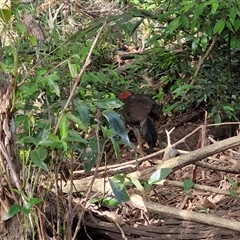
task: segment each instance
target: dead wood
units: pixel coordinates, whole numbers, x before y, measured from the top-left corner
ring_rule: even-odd
[[[224,239],[239,240],[240,235],[234,231],[231,230],[227,231],[224,229],[216,227],[212,227],[208,225],[175,219],[164,219],[161,225],[157,226],[147,225],[134,225],[133,223],[121,225],[122,230],[125,234],[128,240],[150,240],[183,239],[187,239],[204,240],[209,239],[220,240]],[[107,239],[122,239],[121,234],[119,230],[114,223],[110,223],[105,221],[99,221],[98,224],[94,223],[90,221],[86,221],[85,224],[88,233],[91,237],[91,233],[95,233],[97,235],[103,236]]]
[[[131,197],[131,201],[132,205],[143,210],[148,211],[152,213],[159,214],[163,214],[166,216],[184,220],[192,221],[207,224],[214,226],[228,229],[233,230],[240,232],[240,222],[234,220],[226,219],[225,219],[208,214],[209,215],[206,214],[184,210],[182,210],[175,208],[167,206],[164,206],[145,200],[141,197],[137,195],[132,195]]]
[[[240,145],[240,136],[235,136],[215,143],[211,145],[206,146],[202,148],[191,152],[187,154],[176,157],[163,162],[153,167],[148,168],[141,171],[136,171],[129,174],[129,175],[138,179],[146,181],[150,177],[152,173],[158,169],[165,168],[172,168],[172,171],[175,171],[185,166],[196,163],[196,162],[215,154],[225,150],[229,148],[232,148]],[[94,181],[93,191],[97,192],[102,193],[110,191],[111,193],[111,188],[109,184],[105,178],[99,178]],[[92,176],[79,180],[73,180],[73,184],[76,186],[76,191],[83,192],[87,189],[92,179]],[[70,181],[63,188],[63,192],[68,192],[70,188]]]

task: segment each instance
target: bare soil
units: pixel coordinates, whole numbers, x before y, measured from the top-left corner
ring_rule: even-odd
[[[92,239],[151,239],[153,240],[162,239],[240,239],[240,231],[235,231],[214,226],[209,221],[209,225],[197,222],[172,218],[168,214],[164,215],[154,214],[150,212],[145,212],[139,209],[126,205],[117,211],[105,206],[100,207],[95,212],[94,217],[99,220],[97,224],[93,222],[91,217],[86,217],[86,230]],[[174,186],[166,186],[156,185],[148,194],[150,201],[179,209],[194,212],[201,212],[207,217],[211,215],[222,217],[226,222],[228,218],[240,222],[240,201],[238,197],[220,195],[220,194],[193,189],[187,192],[182,187]],[[233,190],[239,193],[239,174],[235,174],[236,172],[240,173],[240,165],[239,160],[240,152],[237,148],[217,154],[211,158],[203,160],[211,165],[228,169],[233,169],[235,173],[214,170],[205,168],[197,167],[193,165],[187,166],[171,174],[167,179],[182,182],[186,179],[191,179],[197,184],[209,186],[229,191],[233,187],[227,178],[229,177],[237,184],[237,188]],[[187,136],[204,123],[205,112],[202,109],[176,117],[163,117],[157,124],[157,128],[159,136],[158,144],[154,150],[157,151],[166,147],[167,143],[166,131],[175,128],[171,134],[171,142],[172,144]],[[212,144],[212,141],[218,141],[232,136],[237,134],[238,124],[235,125],[227,124],[226,125],[207,127],[205,132],[207,141],[206,144]],[[177,146],[177,150],[192,151],[201,147],[201,137],[202,132],[199,129],[182,143]],[[127,147],[122,147],[121,159],[116,160],[113,156],[108,164],[123,163],[134,159],[134,153]],[[117,227],[115,223],[119,220],[113,220],[102,216],[101,211],[107,211],[112,212],[124,221],[124,224]],[[140,165],[140,169],[153,166],[160,161],[162,156],[156,156],[144,162]],[[127,190],[131,193],[140,193],[137,189],[133,187]],[[146,154],[153,153],[145,145],[144,150]],[[213,119],[207,119],[207,124],[213,123]],[[136,144],[134,137],[130,134],[131,140]]]

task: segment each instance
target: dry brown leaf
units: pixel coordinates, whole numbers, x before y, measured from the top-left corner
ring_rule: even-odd
[[[216,207],[216,205],[212,202],[208,200],[210,199],[206,198],[205,198],[203,203],[203,207],[206,208],[215,209]]]
[[[121,215],[116,214],[118,213],[108,211],[104,211],[103,213],[102,211],[103,216],[105,216],[110,220],[115,223],[118,223],[120,225],[126,224],[125,223]]]
[[[0,222],[3,222],[9,219],[10,218],[8,213],[9,211],[9,203],[7,199],[4,200],[0,199],[1,204],[0,207]]]

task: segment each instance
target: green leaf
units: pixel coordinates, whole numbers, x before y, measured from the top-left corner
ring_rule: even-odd
[[[215,25],[213,29],[213,33],[219,33],[220,34],[223,30],[225,26],[225,21],[222,19],[218,20],[218,21]]]
[[[191,190],[194,186],[195,185],[194,182],[193,183],[191,179],[185,179],[184,182],[184,190],[187,191]]]
[[[233,26],[234,26],[235,31],[238,31],[240,26],[240,19],[236,19],[236,21],[235,21]]]
[[[203,50],[207,50],[206,49],[208,45],[208,40],[206,35],[202,35],[200,39],[200,43]]]
[[[177,18],[172,21],[170,23],[167,28],[167,33],[170,34],[174,32],[175,30],[179,28],[182,23],[181,19],[179,18]]]
[[[69,61],[68,60],[68,65],[70,73],[72,78],[76,78],[78,73],[76,64],[73,64]]]
[[[81,136],[78,132],[71,130],[69,130],[68,135],[64,140],[67,142],[75,142],[87,144],[88,142],[88,141],[81,137]]]
[[[195,6],[195,2],[193,1],[185,1],[180,4],[184,5],[183,9],[182,7],[183,12],[185,12],[185,13],[189,11],[189,10]]]
[[[147,197],[147,194],[145,190],[137,178],[133,177],[129,175],[130,176],[127,176],[128,179],[129,177],[131,181],[137,188],[142,194],[143,196]]]
[[[30,209],[39,203],[42,202],[42,199],[38,198],[31,198],[27,203],[26,208],[29,209]]]
[[[50,75],[45,76],[44,74],[44,76],[40,76],[40,74],[43,75],[44,73],[43,71],[43,73],[39,71],[38,75],[37,80],[38,81],[43,84],[44,87],[49,86],[50,90],[58,96],[60,96],[60,91],[59,87],[57,83],[57,79],[58,80],[60,79],[59,75],[55,72]]]
[[[83,160],[84,164],[85,173],[88,174],[91,170],[92,168],[96,163],[98,159],[99,155],[100,154],[102,153],[105,145],[105,141],[103,140],[99,140],[93,139],[91,140],[90,140],[88,145],[85,149],[85,150],[82,155]],[[98,150],[98,140],[99,142],[100,152]]]
[[[238,183],[234,181],[231,177],[227,177],[227,179],[232,186],[233,189],[236,190],[238,186]]]
[[[216,10],[217,11],[219,4],[219,0],[212,0],[211,3],[212,3],[212,7],[211,14],[215,14]]]
[[[194,13],[194,18],[197,19],[197,22],[200,15],[201,15],[203,11],[206,7],[206,4],[204,3],[203,3],[196,5],[195,3],[196,7]]]
[[[88,128],[90,123],[89,114],[89,108],[87,104],[83,103],[78,103],[76,106],[78,112],[83,123],[86,128]]]
[[[230,8],[229,13],[229,18],[232,24],[234,25],[234,24],[236,17],[236,9],[234,8]]]
[[[9,218],[11,218],[16,215],[16,214],[22,210],[22,207],[20,205],[14,204],[10,207],[8,214],[9,216]]]
[[[120,203],[119,202],[116,198],[110,197],[105,197],[107,198],[103,198],[102,202],[107,205],[113,208],[118,208]]]
[[[48,139],[46,140],[40,141],[38,144],[38,145],[52,148],[52,149],[55,148],[61,149],[63,147],[62,143],[63,142],[59,140],[57,141],[56,141],[52,139]]]
[[[187,28],[189,27],[189,17],[188,17],[184,15],[182,17],[182,21],[183,25]]]
[[[33,46],[37,46],[38,43],[36,38],[34,36],[30,35],[28,35],[28,37]]]
[[[232,24],[228,21],[225,21],[227,28],[230,29],[233,33],[234,31]],[[235,37],[235,36],[236,35],[232,36]]]
[[[231,195],[231,196],[236,197],[237,196],[237,192],[235,190],[231,189],[229,189],[229,191]]]
[[[109,122],[110,126],[115,133],[116,134],[121,137],[122,140],[128,145],[130,145],[130,141],[124,125],[120,117],[115,111],[111,110],[105,110],[104,109],[103,114]]]
[[[221,123],[221,116],[218,112],[215,116],[215,124]]]
[[[32,209],[26,208],[24,207],[23,206],[21,210],[25,215],[29,215],[31,213]]]
[[[129,194],[128,194],[126,189],[124,185],[117,179],[115,178],[111,178],[113,179],[109,179],[109,182],[113,192],[116,198],[120,204],[121,204],[130,200]]]
[[[12,13],[11,10],[7,9],[0,9],[0,17],[4,23],[8,23],[11,18]]]
[[[20,33],[21,33],[25,35],[27,33],[27,29],[25,24],[19,23],[18,22],[16,26]]]
[[[33,137],[25,137],[21,139],[21,142],[26,143],[31,143],[37,145],[39,141],[39,140]]]
[[[119,158],[120,152],[120,148],[118,142],[113,138],[115,137],[110,137],[111,142],[112,142],[116,157],[117,158]]]
[[[78,125],[79,128],[85,132],[87,132],[87,128],[89,127],[85,126],[85,125],[82,121],[82,120],[78,118],[79,117],[73,115],[73,114],[69,112],[65,114],[65,116]]]
[[[61,140],[66,138],[68,135],[68,129],[67,118],[68,117],[64,116],[63,117],[60,124],[59,128],[60,132]]]
[[[30,158],[35,165],[41,168],[46,171],[48,171],[48,167],[47,166],[43,161],[47,158],[48,154],[48,152],[46,148],[42,146],[41,146],[36,149],[37,150],[32,150],[30,154]]]
[[[195,50],[196,50],[200,41],[200,38],[195,38],[192,42],[192,49]]]
[[[234,106],[230,103],[226,102],[225,101],[222,105],[224,110],[227,112],[234,112],[235,110]]]
[[[97,100],[93,102],[97,107],[106,109],[113,108],[119,108],[124,104],[121,101],[115,98],[107,98],[105,99]]]
[[[164,179],[172,172],[172,169],[170,168],[161,168],[163,169],[159,169],[152,174],[148,181],[148,185],[149,184],[151,185]]]

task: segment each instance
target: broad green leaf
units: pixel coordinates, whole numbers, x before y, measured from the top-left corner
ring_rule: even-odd
[[[195,38],[192,42],[192,49],[195,50],[196,50],[200,41],[200,38]]]
[[[229,189],[229,191],[231,195],[231,196],[236,197],[237,196],[237,192],[235,190],[231,189]]]
[[[148,181],[148,185],[149,184],[151,185],[164,179],[172,172],[172,169],[170,168],[161,168],[163,169],[159,169],[152,174]]]
[[[43,170],[48,171],[48,167],[47,166],[43,161],[47,158],[48,154],[47,149],[45,147],[41,146],[36,149],[31,151],[30,156],[30,158],[34,164],[38,167],[42,168]]]
[[[68,149],[68,146],[66,142],[67,141],[61,141],[63,148],[63,149],[66,153]]]
[[[68,135],[64,140],[67,142],[75,142],[87,144],[88,142],[88,141],[81,137],[81,136],[78,132],[71,130],[68,131]]]
[[[39,140],[33,137],[25,137],[21,139],[21,142],[26,143],[32,143],[36,145],[38,144]]]
[[[203,50],[207,50],[206,49],[208,45],[208,40],[206,35],[202,35],[200,39],[200,43]]]
[[[26,208],[30,209],[39,203],[42,202],[42,199],[38,198],[31,198],[27,203]]]
[[[195,2],[193,1],[185,1],[180,4],[184,5],[184,7],[182,9],[184,13],[188,12],[189,10],[195,6]]]
[[[89,108],[87,104],[83,103],[79,102],[81,103],[76,104],[76,107],[82,121],[86,128],[88,128],[90,123],[89,114]]]
[[[194,13],[194,18],[197,19],[197,22],[200,15],[201,15],[203,11],[207,6],[205,3],[203,3],[196,5],[196,7]]]
[[[215,14],[216,10],[217,11],[219,4],[219,0],[213,0],[211,1],[212,7],[211,14]]]
[[[218,21],[215,25],[213,29],[213,33],[219,33],[220,34],[223,30],[225,26],[225,21],[222,19],[218,20]]]
[[[191,179],[185,179],[184,182],[184,190],[187,191],[191,190],[194,186],[195,185],[194,182],[193,183]]]
[[[229,13],[229,18],[232,24],[234,25],[234,24],[236,17],[236,9],[234,8],[230,8]]]
[[[191,89],[194,87],[190,84],[185,84],[187,85],[182,85],[177,88],[174,90],[172,92],[176,98],[180,96],[184,97],[186,91]]]
[[[22,209],[22,207],[20,205],[14,204],[10,207],[8,214],[9,216],[9,218],[11,218],[21,211]]]
[[[88,127],[86,126],[85,125],[82,121],[81,119],[69,112],[65,114],[65,116],[78,125],[79,128],[85,132],[86,132]]]
[[[97,100],[93,102],[97,107],[106,109],[113,108],[119,108],[124,104],[121,101],[115,98],[107,98],[105,99]]]
[[[234,26],[235,31],[238,31],[240,27],[240,19],[236,19],[233,26]]]
[[[59,128],[60,132],[61,140],[65,139],[68,135],[68,129],[67,118],[68,117],[64,116],[63,117],[60,124]]]
[[[105,204],[106,204],[111,207],[116,208],[120,207],[119,206],[119,202],[116,198],[110,197],[105,197],[107,198],[103,198],[102,202]]]
[[[189,17],[188,17],[184,15],[182,17],[182,22],[184,26],[184,27],[188,28],[189,26]]]
[[[17,25],[16,25],[18,30],[19,30],[20,33],[25,34],[27,31],[26,25],[21,23],[17,23]]]
[[[60,96],[60,91],[59,87],[57,83],[57,80],[61,79],[60,78],[57,72],[52,73],[52,74],[46,76],[42,74],[44,74],[44,71],[42,72],[39,71],[38,75],[37,80],[38,81],[43,84],[44,87],[49,86],[50,90],[58,96]]]
[[[167,28],[167,32],[170,34],[174,32],[178,27],[179,29],[179,27],[182,23],[181,19],[179,18],[177,18],[172,21],[170,23]]]
[[[72,64],[68,59],[68,65],[70,73],[72,78],[76,78],[77,74],[78,74],[77,69],[77,68],[76,64]]]
[[[8,23],[11,18],[12,13],[10,9],[0,9],[0,17],[4,23]]]
[[[231,30],[233,33],[234,31],[233,27],[231,23],[232,22],[227,21],[225,21],[227,28]],[[236,35],[232,36],[235,37],[235,36]]]
[[[111,110],[104,110],[103,113],[104,117],[105,116],[109,123],[111,128],[112,128],[115,133],[116,134],[121,137],[124,142],[128,144],[130,143],[127,132],[126,131],[125,127],[120,117],[115,111]]]
[[[113,179],[109,179],[109,182],[112,190],[116,198],[120,204],[121,204],[130,200],[129,194],[128,194],[126,189],[125,187],[118,179],[112,178]]]
[[[215,116],[215,124],[221,123],[221,116],[218,112]]]
[[[238,183],[234,181],[231,177],[227,177],[227,179],[232,186],[233,189],[236,190],[238,186]]]
[[[235,109],[233,105],[230,103],[226,102],[222,104],[223,107],[225,111],[231,112],[235,111]]]
[[[38,145],[52,148],[52,149],[56,148],[60,149],[64,146],[62,146],[62,141],[58,140],[59,141],[55,141],[52,139],[48,139],[46,140],[40,141],[38,144]]]
[[[21,210],[25,215],[29,215],[31,213],[32,209],[26,208],[24,207],[23,206]]]
[[[146,191],[145,190],[137,178],[131,176],[127,176],[127,178],[130,178],[132,183],[133,183],[142,194],[142,195],[146,197],[147,195]]]
[[[50,136],[51,140],[56,141],[60,141],[59,137],[58,136],[54,134],[50,134]]]
[[[30,35],[28,35],[28,37],[33,46],[37,46],[38,43],[36,38],[34,36]]]

